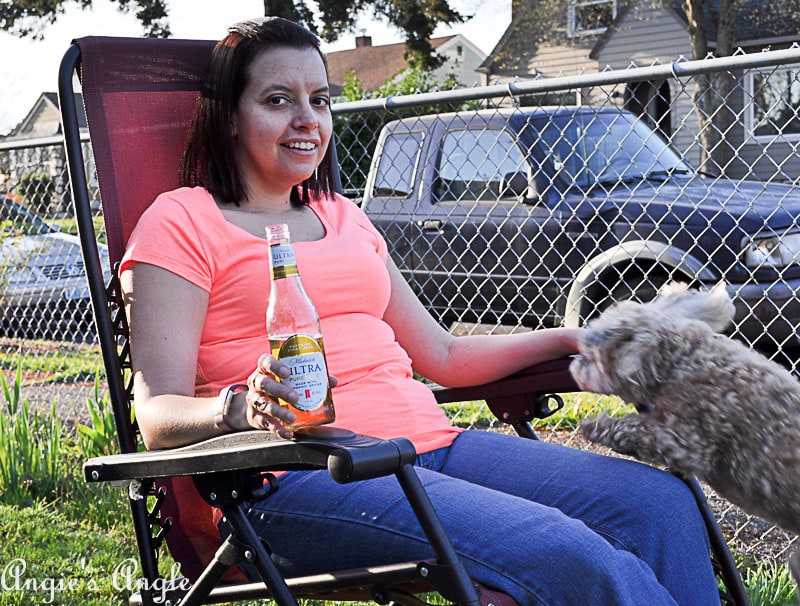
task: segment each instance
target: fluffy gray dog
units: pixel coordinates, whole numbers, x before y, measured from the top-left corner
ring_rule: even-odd
[[[616,395],[636,406],[640,413],[616,418],[603,414],[582,423],[580,432],[591,441],[605,445],[617,452],[670,468],[674,472],[704,480],[721,495],[750,513],[774,522],[790,532],[800,533],[800,383],[784,368],[738,342],[719,334],[733,319],[734,307],[723,286],[706,292],[688,291],[684,285],[673,284],[666,287],[652,303],[620,302],[589,323],[580,340],[580,352],[569,368],[578,385],[586,391]],[[789,559],[793,578],[800,583],[800,550]]]

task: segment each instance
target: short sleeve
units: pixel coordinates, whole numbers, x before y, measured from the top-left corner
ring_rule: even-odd
[[[196,213],[191,212],[185,201],[173,191],[158,197],[150,207],[145,211],[131,234],[120,268],[120,273],[135,263],[148,263],[165,269],[180,276],[208,292],[211,291],[213,271],[212,262],[203,243],[205,237],[196,220]]]

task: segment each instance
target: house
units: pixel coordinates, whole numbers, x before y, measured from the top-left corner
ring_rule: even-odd
[[[690,34],[682,0],[562,0],[559,11],[543,14],[538,0],[519,0],[512,3],[512,23],[479,69],[486,83],[577,74],[611,68],[617,70],[668,63],[691,58]],[[796,151],[800,135],[800,119],[797,115],[775,116],[777,104],[760,98],[754,91],[775,91],[779,82],[784,92],[800,79],[800,66],[788,66],[777,70],[736,73],[733,92],[723,101],[737,117],[737,123],[725,136],[726,143],[735,151],[733,162],[725,169],[729,176],[774,177],[776,163],[783,168],[782,178],[794,180],[800,177],[800,163]],[[701,156],[697,140],[699,127],[694,115],[695,107],[686,80],[671,79],[621,84],[611,89],[573,91],[565,102],[604,104],[611,102],[642,115],[680,150],[686,150],[687,159],[696,164]],[[747,52],[785,48],[800,41],[800,6],[797,0],[741,0],[735,26],[736,46]],[[706,4],[707,34],[710,47],[713,53],[717,34],[711,18],[719,6],[719,0],[709,0]],[[800,93],[793,91],[787,98],[796,98],[795,107],[800,106]],[[785,96],[778,92],[772,92],[775,99]]]
[[[58,96],[56,92],[45,92],[40,95],[26,115],[15,128],[10,131],[5,140],[27,139],[51,136],[61,134],[61,127]],[[81,130],[86,130],[85,115],[80,111]],[[77,107],[82,107],[82,99],[78,92],[76,98]]]
[[[58,136],[62,134],[58,95],[54,92],[44,92],[37,99],[26,115],[10,133],[1,140],[8,145],[0,158],[0,181],[3,191],[25,193],[30,197],[36,197],[38,207],[47,208],[49,212],[60,212],[65,210],[69,203],[69,193],[63,177],[65,166],[64,147],[60,141],[54,142],[41,141],[44,138]],[[79,111],[80,127],[84,132],[87,128],[84,113]],[[93,175],[93,157],[88,153],[89,171]],[[75,100],[78,107],[82,107],[82,99],[80,94],[76,94]],[[39,185],[32,186],[31,182]]]
[[[477,69],[483,76],[483,84],[493,84],[518,79],[528,79],[536,77],[550,77],[566,74],[572,75],[597,71],[598,62],[589,56],[593,47],[617,17],[619,0],[563,0],[559,2],[540,2],[536,0],[513,0],[511,23],[487,58]]]
[[[792,99],[794,108],[800,107],[800,97],[796,89],[800,71],[800,66],[784,66],[779,68],[733,72],[734,84],[730,93],[721,101],[736,118],[734,125],[724,136],[725,143],[734,151],[724,173],[732,177],[775,178],[776,165],[780,166],[779,178],[794,181],[800,177],[800,160],[797,156],[797,146],[800,141],[800,118],[792,108],[777,100]],[[678,1],[666,1],[659,4],[641,0],[621,9],[615,21],[593,47],[590,57],[601,66],[622,69],[633,63],[642,66],[665,63],[692,56],[686,16]],[[693,149],[689,160],[697,165],[699,153],[697,120],[686,118],[694,114],[695,108],[691,95],[685,93],[686,81],[671,79],[629,83],[612,92],[622,99],[622,105],[642,115],[679,149]],[[741,0],[735,23],[735,47],[747,53],[787,48],[800,41],[800,8],[796,0],[765,2],[761,0]],[[716,30],[710,19],[706,27],[711,52],[716,46]],[[711,4],[712,11],[719,3],[715,0]]]
[[[327,58],[331,91],[334,97],[339,96],[347,80],[347,74],[351,71],[356,75],[364,91],[368,92],[373,91],[402,72],[407,67],[403,56],[405,51],[405,43],[381,45],[373,45],[371,37],[366,35],[356,37],[355,48],[328,53]],[[436,81],[442,84],[449,74],[453,74],[460,83],[469,86],[479,81],[480,77],[476,70],[487,56],[476,45],[460,34],[442,37],[432,38],[430,43],[436,54],[445,58],[443,64],[432,73]]]

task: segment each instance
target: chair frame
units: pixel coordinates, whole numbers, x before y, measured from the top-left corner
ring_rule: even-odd
[[[83,251],[92,305],[121,454],[95,458],[83,464],[86,482],[117,482],[127,486],[142,574],[139,590],[129,603],[148,605],[171,602],[186,606],[243,599],[272,598],[281,606],[297,604],[296,597],[368,600],[405,605],[423,604],[413,593],[433,589],[455,604],[479,605],[479,597],[442,526],[414,470],[415,449],[406,439],[382,440],[325,427],[298,433],[294,440],[275,439],[269,432],[254,431],[231,434],[182,448],[141,453],[131,409],[132,387],[128,331],[116,269],[109,284],[105,284],[95,237],[72,75],[81,73],[81,44],[90,38],[75,41],[64,55],[59,73],[59,97],[74,210]],[[267,497],[277,483],[253,483],[253,477],[274,470],[327,469],[336,482],[367,481],[382,474],[396,476],[437,556],[433,561],[409,562],[288,579],[282,578],[246,517],[245,502]],[[192,475],[199,493],[209,504],[220,507],[233,530],[198,580],[188,588],[184,579],[165,589],[158,567],[159,551],[172,522],[160,513],[165,493],[155,488],[156,478]],[[492,412],[524,438],[537,439],[530,421],[548,416],[564,405],[558,394],[577,390],[568,370],[568,358],[535,366],[502,380],[484,386],[434,390],[439,403],[485,399]],[[711,539],[713,564],[724,586],[720,593],[723,605],[748,606],[746,593],[726,543],[699,485],[694,479],[685,479],[695,495]],[[219,584],[228,569],[244,561],[255,566],[264,582],[227,585]],[[106,214],[112,261],[118,259],[123,243],[117,215]]]

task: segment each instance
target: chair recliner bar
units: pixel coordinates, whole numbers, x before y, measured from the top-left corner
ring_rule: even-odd
[[[299,433],[293,441],[277,440],[264,431],[240,432],[174,450],[140,452],[136,426],[131,413],[130,347],[117,276],[106,285],[94,230],[86,166],[81,144],[73,74],[79,72],[96,166],[111,265],[120,260],[127,240],[141,213],[160,192],[176,187],[181,148],[201,85],[202,71],[214,41],[89,37],[75,41],[65,54],[59,75],[59,99],[76,217],[121,454],[93,459],[84,464],[86,480],[127,482],[142,572],[141,591],[131,598],[131,604],[154,604],[165,596],[158,568],[158,551],[170,531],[171,521],[161,510],[166,494],[156,481],[167,476],[193,476],[198,491],[207,503],[221,507],[233,531],[188,588],[183,580],[169,589],[168,598],[183,605],[271,597],[279,604],[296,604],[296,596],[420,604],[413,592],[434,589],[456,604],[479,604],[478,594],[448,539],[412,467],[415,451],[408,440],[382,440],[324,428]],[[337,482],[368,481],[373,476],[395,474],[436,553],[436,561],[404,562],[361,570],[342,570],[296,579],[282,579],[246,518],[244,502],[267,497],[274,486],[265,472],[305,468],[327,469]],[[536,438],[529,421],[550,415],[561,406],[557,393],[576,390],[567,369],[569,360],[558,360],[538,366],[487,386],[436,391],[439,402],[485,398],[493,413],[525,437]],[[711,535],[715,564],[725,587],[721,591],[722,603],[743,606],[749,603],[726,544],[700,489],[691,483]],[[242,561],[255,564],[264,583],[219,584],[227,570]]]

